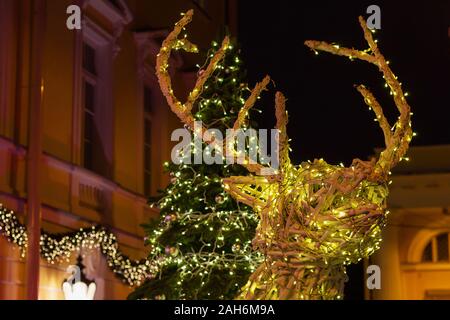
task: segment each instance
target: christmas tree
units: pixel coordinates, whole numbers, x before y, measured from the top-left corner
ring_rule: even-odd
[[[250,275],[261,262],[260,254],[253,252],[251,244],[258,221],[257,217],[249,207],[238,203],[224,191],[221,178],[247,174],[247,170],[238,164],[229,165],[225,164],[183,164],[165,163],[165,169],[170,173],[171,181],[158,200],[152,199],[152,203],[160,208],[161,218],[156,222],[151,222],[144,226],[147,235],[146,242],[151,248],[150,257],[158,266],[158,270],[129,296],[129,299],[231,299],[235,297]],[[205,127],[219,129],[225,137],[226,128],[231,128],[250,91],[245,81],[245,73],[241,67],[242,63],[236,45],[230,45],[223,60],[218,64],[213,76],[209,78],[196,104],[194,117],[198,121],[202,121]],[[207,64],[219,47],[218,42],[212,42],[212,48],[208,53]],[[248,126],[254,127],[252,123],[247,123]],[[191,153],[195,152],[193,147]]]

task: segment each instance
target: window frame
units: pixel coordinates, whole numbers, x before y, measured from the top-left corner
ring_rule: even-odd
[[[98,80],[98,70],[97,61],[98,53],[95,47],[90,44],[89,42],[84,40],[82,45],[83,47],[83,58],[84,58],[84,54],[85,46],[88,46],[94,50],[94,67],[97,74],[93,74],[89,69],[85,68],[84,59],[82,60],[82,106],[83,110],[82,127],[82,155],[82,166],[89,170],[94,170],[94,157],[93,150],[91,150],[91,158],[88,163],[86,156],[87,152],[86,144],[90,144],[90,148],[94,149],[96,143],[93,133],[89,140],[86,136],[86,121],[87,115],[92,116],[92,129],[95,133],[96,127],[95,118],[95,112],[98,103],[97,100],[98,94],[97,90]],[[94,89],[94,94],[92,110],[87,106],[86,101],[86,84],[91,85]]]
[[[450,232],[441,232],[432,236],[426,243],[422,250],[421,256],[420,263],[429,264],[434,263],[450,263]],[[447,259],[445,260],[439,260],[439,254],[438,237],[443,236],[441,235],[446,235],[447,237]],[[424,257],[425,251],[429,249],[428,248],[431,244],[431,261],[429,260],[425,260]]]
[[[95,173],[111,179],[113,178],[113,158],[114,116],[112,90],[112,82],[113,60],[117,52],[116,40],[114,36],[110,34],[86,16],[83,16],[82,26],[81,30],[77,30],[74,51],[74,86],[73,115],[72,162],[86,169]],[[93,155],[93,165],[88,167],[85,163],[85,111],[85,83],[89,83],[95,87],[94,106],[94,122],[96,125],[96,141],[93,143],[98,143],[102,146],[93,147],[94,152],[98,147],[103,151],[102,157]],[[95,74],[84,68],[83,60],[85,44],[93,48],[96,52],[95,63]]]

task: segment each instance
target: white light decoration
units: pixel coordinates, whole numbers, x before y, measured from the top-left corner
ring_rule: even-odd
[[[81,281],[79,281],[72,284],[69,282],[64,282],[62,287],[64,295],[65,300],[94,300],[94,296],[96,291],[96,283],[90,283],[89,286],[85,283]]]
[[[125,283],[130,286],[139,285],[146,277],[155,275],[159,270],[164,261],[160,261],[154,262],[148,259],[143,259],[139,261],[132,260],[121,252],[116,236],[104,227],[100,226],[94,226],[87,228],[82,228],[76,231],[63,234],[50,234],[43,230],[41,231],[40,248],[40,256],[48,263],[53,264],[65,262],[69,262],[72,253],[81,249],[99,249],[106,259],[109,267],[112,272]],[[26,252],[28,244],[28,239],[26,226],[19,221],[17,214],[13,211],[6,208],[0,202],[0,235],[5,236],[8,241],[19,246],[22,259],[26,256]]]

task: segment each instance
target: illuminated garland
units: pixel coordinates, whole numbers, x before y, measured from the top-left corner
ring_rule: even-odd
[[[167,265],[175,264],[186,267],[181,268],[181,277],[192,276],[192,272],[187,267],[197,273],[202,273],[206,276],[210,269],[221,264],[226,268],[242,261],[249,263],[251,272],[261,262],[258,253],[251,254],[250,243],[241,243],[232,254],[219,255],[209,252],[190,253],[173,255],[163,252],[158,248],[151,251],[149,258],[138,261],[130,259],[120,251],[116,236],[102,227],[94,226],[89,228],[82,228],[78,231],[57,235],[51,235],[43,231],[40,240],[40,251],[41,257],[51,264],[59,263],[64,261],[68,262],[72,253],[82,248],[91,249],[99,249],[106,259],[109,267],[114,274],[130,286],[139,285],[144,279],[156,277],[161,269]],[[22,259],[26,254],[28,239],[26,228],[19,220],[15,212],[6,208],[0,203],[0,233],[4,235],[9,242],[19,246]],[[198,220],[198,224],[204,224],[214,217],[223,217],[238,216],[237,212],[232,215],[228,212],[218,212],[214,215],[209,214],[202,217],[191,212],[180,216],[179,218],[186,221],[192,219]],[[229,220],[234,227],[244,228],[238,219],[235,221]],[[255,216],[250,213],[244,219],[255,219]],[[158,236],[164,229],[157,229],[153,232]],[[241,214],[247,215],[247,213],[239,212]],[[220,235],[216,240],[221,240]]]
[[[19,246],[21,253],[21,257],[23,258],[25,257],[28,240],[28,236],[26,232],[26,227],[21,224],[18,219],[16,215],[12,210],[7,210],[0,202],[0,233],[6,237],[8,241],[15,244]]]
[[[244,162],[244,166],[255,175],[230,177],[223,180],[226,191],[238,201],[251,206],[258,213],[260,220],[253,244],[266,258],[250,278],[238,298],[245,299],[342,299],[345,279],[345,266],[370,255],[379,248],[382,228],[387,214],[386,203],[390,170],[401,160],[408,160],[404,158],[413,135],[411,127],[411,113],[400,84],[380,52],[364,20],[360,16],[360,23],[370,49],[360,51],[318,41],[305,41],[306,45],[315,51],[320,50],[372,63],[381,71],[400,114],[398,121],[392,127],[388,122],[379,103],[368,89],[362,85],[357,87],[369,108],[373,110],[384,134],[386,147],[377,160],[367,161],[355,159],[350,167],[331,165],[321,159],[295,166],[290,163],[288,139],[286,131],[287,115],[285,108],[285,98],[281,92],[277,92],[275,100],[276,127],[279,131],[279,144],[280,170],[271,176],[260,176],[262,166]],[[182,18],[164,41],[157,59],[157,74],[162,91],[172,111],[190,128],[194,130],[191,110],[206,80],[213,72],[228,46],[228,38],[224,39],[221,47],[198,79],[186,103],[182,103],[175,97],[167,70],[171,50],[182,48],[192,53],[194,46],[185,39],[179,40],[178,36],[192,18],[193,11],[189,10]],[[270,81],[267,75],[262,82],[257,83],[240,111],[233,128],[237,129],[243,126],[245,116]],[[236,153],[232,145],[225,145],[227,156],[234,156]],[[206,136],[203,141],[211,143],[212,137]],[[203,127],[199,133],[205,132]]]
[[[119,250],[117,239],[115,235],[107,230],[103,227],[94,226],[89,228],[83,228],[77,231],[59,235],[51,235],[43,231],[40,240],[40,254],[43,259],[52,264],[64,261],[69,261],[72,252],[78,251],[82,248],[98,248],[105,257],[110,268],[114,273],[117,276],[130,286],[138,285],[144,278],[149,276],[157,270],[159,264],[153,263],[147,259],[136,261],[131,260]],[[13,211],[7,209],[0,203],[0,233],[4,235],[10,242],[19,246],[22,259],[26,254],[28,239],[25,226],[20,223],[16,215]]]

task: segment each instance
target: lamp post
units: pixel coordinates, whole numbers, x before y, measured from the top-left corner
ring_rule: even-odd
[[[89,280],[85,277],[83,271],[84,267],[81,261],[81,255],[77,259],[77,265],[72,265],[67,268],[67,272],[72,274],[69,279],[65,280],[62,286],[63,291],[65,300],[94,300],[94,297],[96,289],[96,283],[91,281],[88,285]]]

